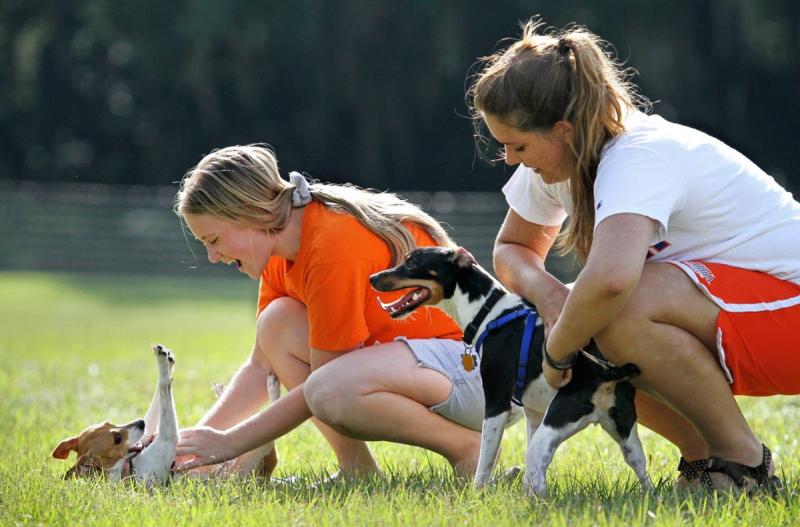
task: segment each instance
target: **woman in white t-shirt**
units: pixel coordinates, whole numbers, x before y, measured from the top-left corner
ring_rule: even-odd
[[[484,61],[469,92],[479,136],[483,124],[504,149],[505,163],[520,166],[503,189],[510,207],[496,242],[494,257],[497,274],[506,285],[536,305],[548,331],[544,369],[550,385],[557,388],[569,382],[575,350],[594,337],[607,358],[617,363],[634,362],[643,374],[634,380],[640,421],[675,444],[681,452],[679,484],[702,484],[710,488],[748,488],[778,484],[769,450],[751,432],[732,395],[800,394],[800,261],[800,204],[768,175],[734,149],[701,132],[640,112],[650,105],[634,91],[617,63],[604,50],[605,42],[581,27],[541,32],[542,22],[528,21],[519,40]],[[585,265],[571,291],[546,271],[544,261],[557,237],[562,250],[573,251]]]

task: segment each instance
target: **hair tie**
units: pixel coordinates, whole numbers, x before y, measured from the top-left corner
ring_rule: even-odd
[[[558,52],[562,54],[566,54],[572,50],[572,46],[570,42],[568,42],[565,36],[561,36],[558,41]]]
[[[295,187],[292,193],[292,207],[303,207],[312,201],[312,199],[308,183],[304,176],[300,172],[292,171],[289,175],[290,183]]]

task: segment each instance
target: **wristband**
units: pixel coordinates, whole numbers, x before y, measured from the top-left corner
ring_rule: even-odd
[[[552,368],[561,371],[568,370],[573,366],[577,359],[577,352],[573,353],[563,361],[559,362],[554,361],[549,355],[546,347],[547,341],[546,337],[543,342],[542,348],[542,352],[545,363]]]

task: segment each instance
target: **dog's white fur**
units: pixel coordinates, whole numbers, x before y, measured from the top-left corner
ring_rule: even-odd
[[[598,423],[619,442],[625,460],[635,472],[643,487],[648,490],[654,488],[647,473],[644,452],[635,427],[626,441],[622,442],[617,433],[613,422],[607,420],[602,412],[589,414],[577,422],[560,429],[540,425],[548,406],[557,392],[547,384],[543,374],[529,384],[523,394],[522,401],[527,423],[527,435],[528,445],[524,483],[525,488],[537,495],[545,495],[547,491],[545,475],[556,449],[565,440],[592,423]],[[489,483],[493,469],[496,463],[503,432],[510,412],[505,412],[483,421],[480,454],[474,482],[475,487],[482,487]],[[485,298],[470,302],[468,296],[457,286],[453,298],[441,300],[436,307],[442,309],[464,329],[473,320],[484,303]],[[478,336],[485,330],[488,323],[496,318],[503,312],[519,304],[522,300],[517,294],[507,293],[490,311],[476,332]]]
[[[171,386],[174,361],[172,351],[161,345],[153,345],[159,376],[154,396],[143,421],[135,421],[121,427],[114,427],[108,422],[88,428],[77,436],[63,440],[52,453],[55,458],[66,458],[70,450],[79,450],[78,446],[82,437],[87,437],[99,428],[125,430],[128,436],[125,447],[129,450],[142,441],[156,436],[139,454],[122,456],[112,465],[103,470],[110,481],[119,481],[125,474],[126,464],[130,463],[130,477],[149,483],[165,483],[171,478],[179,434],[178,423]],[[246,476],[263,473],[263,464],[268,463],[267,470],[270,474],[277,461],[274,449],[274,443],[270,442],[237,458],[211,467],[206,475],[229,475]],[[85,475],[99,468],[93,460],[79,458],[74,467],[68,472],[66,476]],[[273,403],[280,395],[280,387],[277,379],[271,372],[267,381],[268,392]],[[219,396],[223,388],[215,384],[214,389]]]
[[[543,424],[544,417],[557,392],[549,386],[541,373],[527,385],[521,399],[527,423],[527,435],[528,445],[524,483],[527,490],[538,495],[546,495],[546,472],[556,450],[561,443],[590,424],[600,424],[619,444],[625,460],[635,472],[645,490],[654,488],[646,471],[646,458],[634,424],[628,437],[623,440],[608,412],[616,400],[614,392],[617,381],[601,382],[592,396],[593,412],[557,428]],[[411,279],[400,272],[402,265],[374,275],[370,279],[379,281],[391,276],[396,272],[400,274],[389,288],[423,287],[428,289],[431,298],[419,304],[438,308],[446,312],[465,331],[487,301],[488,293],[470,301],[468,292],[456,285],[450,298],[446,297],[434,274]],[[475,487],[483,487],[488,483],[497,460],[501,439],[511,411],[505,411],[497,415],[484,419],[478,465],[474,482]],[[480,335],[491,321],[499,317],[501,313],[519,307],[522,303],[521,297],[508,291],[495,279],[481,269],[481,273],[491,280],[494,288],[501,288],[505,293],[487,314],[474,334]],[[451,263],[464,268],[474,266],[479,269],[478,264],[468,252],[460,248],[453,254]],[[384,309],[391,312],[395,309],[392,305],[383,305]],[[406,258],[414,258],[415,251]],[[518,350],[506,350],[515,354]]]
[[[159,344],[153,346],[158,365],[159,377],[153,399],[145,417],[145,428],[142,435],[145,439],[155,435],[155,439],[136,456],[131,459],[132,474],[135,478],[150,482],[163,483],[170,479],[172,466],[174,461],[179,432],[177,418],[171,386],[174,361],[172,351]]]

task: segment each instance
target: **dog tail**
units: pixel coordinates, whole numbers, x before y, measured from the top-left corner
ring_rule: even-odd
[[[600,373],[600,378],[605,382],[621,382],[637,376],[641,374],[639,367],[632,363],[627,363],[622,366],[616,367],[615,365],[604,370]]]
[[[270,402],[276,402],[280,397],[280,385],[278,377],[272,372],[269,372],[267,379],[267,390]],[[226,386],[212,381],[211,388],[217,397],[220,397],[225,390]]]

